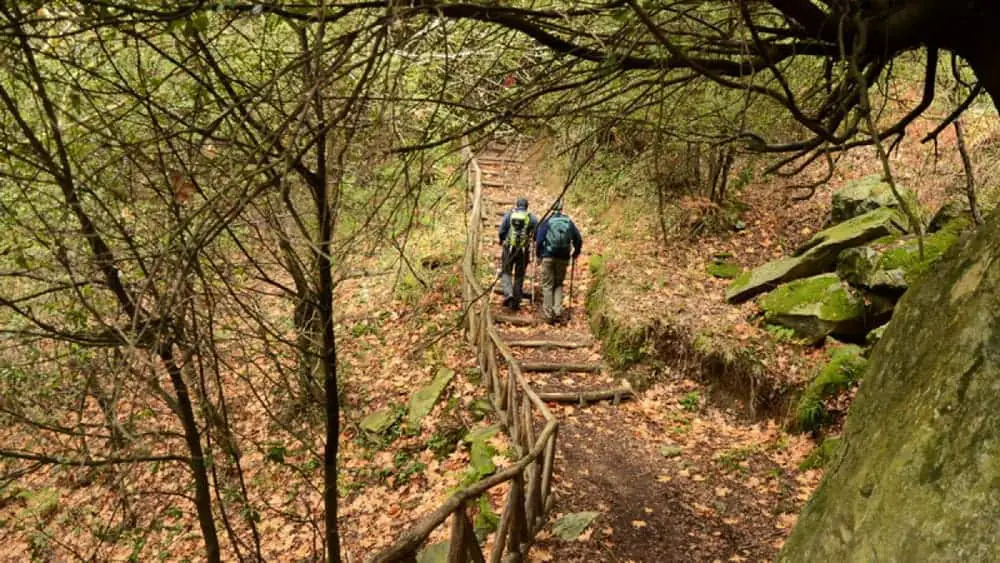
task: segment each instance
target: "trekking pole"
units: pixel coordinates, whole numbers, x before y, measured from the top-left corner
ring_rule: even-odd
[[[569,305],[568,309],[572,315],[573,301],[573,288],[574,284],[575,264],[575,257],[571,259],[571,272],[570,276],[569,299]]]
[[[537,254],[532,261],[532,266],[533,272],[531,280],[531,285],[530,300],[532,305],[535,306],[536,291],[537,279]],[[532,249],[529,248],[529,258],[533,254],[535,254]]]

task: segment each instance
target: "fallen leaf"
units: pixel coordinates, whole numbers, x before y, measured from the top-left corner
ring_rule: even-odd
[[[567,541],[571,541],[577,539],[601,513],[599,512],[581,512],[567,514],[558,519],[553,525],[552,532],[555,536]]]

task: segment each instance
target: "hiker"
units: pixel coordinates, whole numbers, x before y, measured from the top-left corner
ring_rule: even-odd
[[[536,253],[541,261],[543,302],[543,313],[546,321],[550,324],[563,320],[562,297],[562,288],[570,258],[575,262],[582,249],[582,236],[571,219],[562,213],[562,201],[558,200],[553,204],[551,216],[541,223],[536,232]]]
[[[517,199],[514,209],[507,211],[504,216],[499,228],[499,240],[503,246],[501,276],[501,280],[504,297],[504,306],[512,310],[518,310],[523,296],[523,284],[528,264],[530,260],[530,242],[538,222],[537,218],[528,212],[528,200],[522,197]]]

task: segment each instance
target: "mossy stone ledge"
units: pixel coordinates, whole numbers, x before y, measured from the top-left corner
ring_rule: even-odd
[[[856,335],[864,333],[865,317],[866,313],[864,301],[857,292],[842,282],[836,274],[823,274],[818,276],[794,281],[780,287],[761,300],[760,305],[768,322],[793,329],[797,336],[811,342],[817,342],[829,335]]]

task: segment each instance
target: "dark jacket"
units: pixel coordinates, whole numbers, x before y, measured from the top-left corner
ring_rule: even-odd
[[[517,209],[511,209],[506,212],[499,227],[499,241],[502,245],[504,243],[511,229],[510,220],[511,214]],[[534,215],[529,213],[528,237],[530,237],[532,232],[537,228],[538,220]]]
[[[541,223],[536,232],[536,255],[542,258],[551,257],[551,258],[570,259],[570,253],[568,250],[563,252],[551,251],[547,248],[545,240],[548,229],[548,219]],[[580,255],[583,243],[581,234],[575,224],[570,219],[570,232],[572,239],[572,258],[575,259]],[[551,216],[563,215],[557,212]]]

